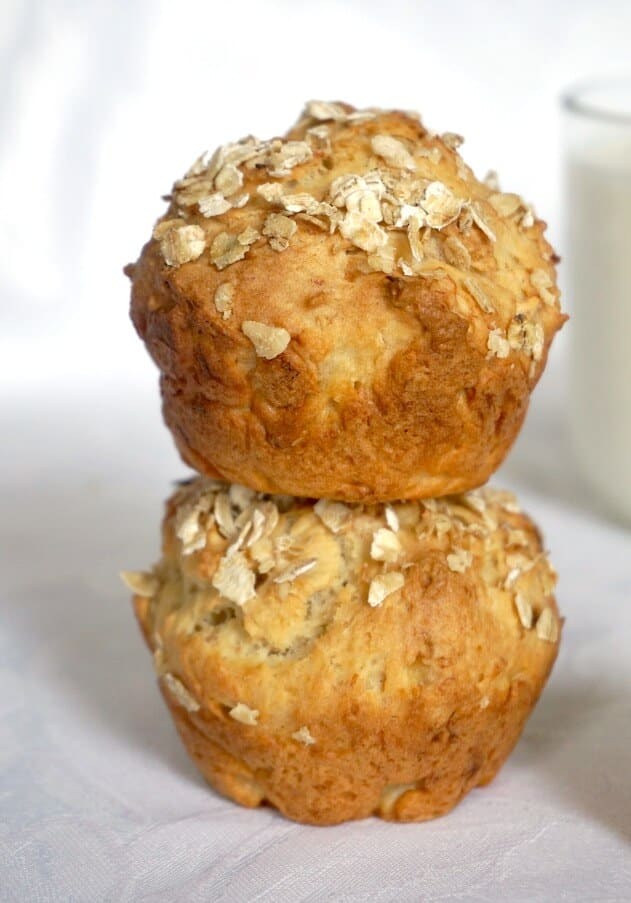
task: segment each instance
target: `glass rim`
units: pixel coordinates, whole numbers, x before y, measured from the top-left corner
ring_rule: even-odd
[[[561,104],[564,111],[589,119],[593,119],[612,124],[631,126],[631,73],[623,75],[597,78],[581,81],[570,86],[561,94]],[[629,87],[629,112],[617,112],[604,108],[597,103],[585,99],[585,94],[591,90],[605,89],[625,85]]]

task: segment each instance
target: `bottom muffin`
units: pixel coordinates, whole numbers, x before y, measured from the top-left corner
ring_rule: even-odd
[[[375,815],[397,821],[425,820],[446,813],[473,787],[489,783],[512,750],[551,670],[559,647],[560,621],[553,594],[556,576],[543,551],[538,531],[509,493],[488,489],[441,499],[367,506],[262,495],[243,487],[197,478],[181,486],[169,501],[163,527],[163,559],[149,572],[125,572],[139,622],[153,656],[162,692],[189,753],[211,786],[246,807],[268,803],[296,822],[324,825]]]

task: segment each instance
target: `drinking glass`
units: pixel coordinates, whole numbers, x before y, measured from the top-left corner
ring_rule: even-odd
[[[571,436],[577,464],[583,479],[609,511],[631,523],[631,76],[612,80],[591,81],[568,90],[563,97],[563,116],[565,159],[565,252],[570,313],[570,384],[569,407]]]

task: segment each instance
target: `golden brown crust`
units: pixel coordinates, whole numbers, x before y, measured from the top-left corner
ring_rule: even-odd
[[[353,120],[350,106],[313,107],[283,141],[231,145],[176,184],[169,210],[129,273],[132,278],[132,319],[160,370],[164,415],[184,459],[201,473],[247,484],[261,491],[359,501],[436,496],[480,486],[500,464],[520,428],[531,391],[543,370],[550,342],[565,318],[559,311],[552,250],[543,237],[544,228],[517,196],[502,194],[475,179],[458,154],[453,136],[432,137],[414,117],[392,110]],[[218,201],[230,206],[221,214],[204,216]],[[396,164],[402,147],[414,170]],[[234,189],[227,202],[216,185]],[[320,123],[312,114],[343,117]]]
[[[205,777],[220,792],[249,807],[268,802],[292,819],[318,825],[375,815],[394,820],[420,820],[445,813],[472,787],[488,783],[511,751],[546,680],[557,653],[561,625],[553,594],[555,575],[543,553],[538,531],[507,494],[487,490],[453,498],[384,506],[350,506],[265,497],[200,478],[179,490],[169,503],[164,526],[163,558],[150,575],[131,575],[131,585],[149,587],[135,598],[136,613],[151,647],[165,697],[184,742]]]

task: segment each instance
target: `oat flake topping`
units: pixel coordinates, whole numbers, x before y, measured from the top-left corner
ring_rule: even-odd
[[[381,605],[385,598],[403,587],[405,583],[405,578],[402,573],[392,571],[375,577],[370,583],[368,597],[368,604],[372,607],[377,607]]]
[[[374,532],[370,551],[371,559],[378,561],[396,562],[400,555],[402,550],[401,543],[396,533],[387,528],[379,528]]]
[[[259,715],[259,711],[250,707],[243,703],[239,702],[229,711],[229,715],[235,720],[246,725],[253,726],[257,726]]]
[[[532,628],[533,624],[533,612],[532,607],[526,598],[518,592],[515,595],[515,605],[519,619],[523,627],[528,630]]]
[[[500,358],[507,358],[510,350],[510,343],[499,328],[494,328],[489,333],[487,343],[487,347],[490,355]]]
[[[291,337],[289,332],[285,328],[272,326],[256,321],[245,320],[242,325],[242,331],[254,346],[257,356],[270,360],[283,353],[289,344]]]
[[[471,566],[472,560],[472,555],[470,551],[463,549],[455,548],[452,553],[448,554],[446,558],[447,564],[450,570],[457,573],[463,573]]]
[[[232,307],[235,291],[234,286],[229,283],[222,283],[215,291],[214,301],[217,311],[222,314],[223,319],[228,319],[232,314]]]
[[[244,486],[200,478],[178,490],[172,527],[181,544],[181,557],[209,547],[200,564],[206,573],[198,589],[209,594],[220,612],[228,602],[234,606],[234,617],[242,618],[251,599],[266,606],[268,592],[282,599],[287,585],[316,569],[319,560],[322,575],[332,560],[321,544],[335,542],[349,565],[356,553],[351,552],[358,535],[362,538],[356,563],[358,581],[367,580],[367,603],[378,608],[388,596],[404,587],[409,568],[417,562],[415,549],[418,538],[440,551],[449,570],[460,575],[470,570],[481,543],[490,552],[499,545],[504,554],[494,555],[475,573],[487,586],[510,596],[516,622],[543,642],[557,643],[560,623],[549,603],[535,612],[529,597],[532,591],[527,576],[536,567],[543,594],[551,593],[556,578],[543,552],[533,555],[531,531],[510,519],[520,511],[512,493],[487,488],[457,496],[379,506],[350,506],[322,499],[312,507],[298,500],[296,513],[299,521],[311,511],[323,525],[319,530],[305,520],[297,535],[292,535],[295,500],[290,497],[268,496]],[[198,704],[183,684],[169,672],[161,644],[156,644],[155,667],[174,698],[192,712]],[[133,572],[126,577],[132,589],[155,599],[156,606],[162,603],[161,580],[152,572]],[[256,723],[246,709],[237,709],[249,724]],[[280,530],[282,512],[293,511]],[[322,529],[338,537],[323,540]],[[370,544],[370,561],[364,560],[366,544]],[[345,536],[347,524],[353,527],[349,536]]]
[[[160,582],[156,576],[150,572],[144,571],[121,571],[120,576],[124,583],[131,591],[140,596],[151,598],[155,596],[160,586]]]
[[[401,141],[391,136],[385,135],[377,135],[372,138],[371,144],[373,151],[385,160],[388,165],[412,171],[416,169],[416,165],[414,159]]]
[[[534,377],[545,346],[545,336],[535,304],[558,307],[558,294],[551,271],[538,267],[530,273],[531,296],[505,319],[503,310],[496,309],[497,293],[486,288],[494,270],[483,262],[495,253],[482,247],[496,244],[499,221],[525,231],[535,225],[533,210],[519,195],[500,191],[495,173],[488,174],[486,193],[472,192],[466,184],[473,176],[458,154],[463,137],[450,131],[439,136],[428,133],[419,141],[386,133],[367,134],[367,170],[334,176],[329,181],[301,179],[300,166],[334,160],[338,138],[354,123],[370,122],[387,111],[373,109],[355,110],[339,102],[309,101],[292,138],[263,140],[250,136],[201,155],[172,189],[169,217],[158,224],[153,234],[166,264],[175,268],[199,259],[206,252],[211,265],[220,271],[243,261],[257,244],[256,254],[287,251],[300,225],[338,234],[365,254],[364,272],[381,272],[395,277],[454,278],[458,292],[464,290],[489,319],[500,313],[506,332],[491,319],[487,341],[488,357],[507,358],[511,352],[522,352],[531,358],[529,374]],[[282,329],[246,320],[258,355],[269,360],[281,353],[290,337],[286,331],[262,334],[264,329]],[[225,320],[232,314],[230,286],[217,288],[214,304]],[[442,262],[457,270],[456,274],[436,265]],[[431,176],[438,166],[444,181]],[[233,215],[242,208],[242,220]],[[232,232],[221,225],[230,221]]]
[[[162,222],[154,229],[153,236],[159,243],[163,258],[168,266],[177,266],[198,259],[204,251],[206,244],[206,236],[204,231],[200,226],[184,224],[182,220],[168,220]]]
[[[313,569],[317,563],[317,558],[311,558],[293,565],[274,578],[273,582],[277,584],[292,582],[297,578]]]
[[[303,745],[308,746],[315,744],[315,740],[306,726],[302,726],[299,730],[296,731],[291,734],[292,738]]]
[[[558,623],[551,609],[549,608],[544,608],[536,622],[536,633],[538,638],[546,642],[556,643],[558,639]]]
[[[255,576],[245,555],[237,550],[231,554],[222,557],[212,580],[212,584],[222,596],[240,606],[244,605],[256,595],[255,586]]]
[[[161,677],[164,683],[172,695],[181,706],[189,712],[193,713],[200,709],[200,703],[193,697],[180,680],[170,673],[166,673]]]

